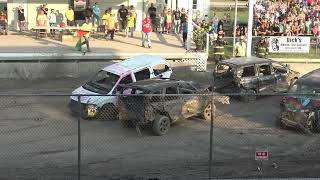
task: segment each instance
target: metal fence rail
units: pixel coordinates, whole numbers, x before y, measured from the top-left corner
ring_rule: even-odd
[[[312,102],[320,97],[314,94],[210,94],[126,95],[103,96],[72,95],[74,100],[70,101],[70,95],[0,95],[0,162],[0,179],[158,179],[203,179],[226,178],[297,178],[320,177],[319,170],[315,164],[319,163],[320,135],[312,131],[320,129],[319,110]],[[115,106],[96,107],[89,103],[88,98],[115,98],[117,102]],[[300,118],[300,125],[295,128],[287,128],[279,118]],[[239,101],[241,96],[256,96],[257,101],[246,103]],[[256,152],[268,152],[268,160],[256,160]],[[306,104],[298,99],[292,104],[282,98],[292,99],[299,97],[308,98],[310,103]],[[303,122],[305,118],[312,120],[313,128]]]

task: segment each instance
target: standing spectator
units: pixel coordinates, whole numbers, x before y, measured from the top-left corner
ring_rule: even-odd
[[[169,9],[167,13],[165,18],[166,20],[166,31],[168,35],[170,31],[171,33],[172,25],[172,13],[170,9]]]
[[[105,12],[105,13],[102,17],[103,31],[104,32],[106,32],[107,29],[105,28],[106,22],[106,20],[111,16],[111,12],[110,14],[109,10],[108,8]]]
[[[128,36],[128,32],[132,33],[131,34],[131,37],[133,37],[134,29],[135,19],[134,15],[130,12],[129,14],[128,21],[128,29],[126,35],[127,38]]]
[[[218,25],[219,19],[217,15],[216,14],[215,12],[212,18],[212,23],[214,32],[216,33],[218,29]]]
[[[64,17],[64,15],[60,12],[58,11],[60,10],[56,10],[56,23],[59,24],[63,23]]]
[[[92,9],[93,11],[93,17],[92,24],[94,28],[96,24],[98,28],[98,32],[100,30],[101,20],[101,14],[102,16],[101,12],[101,8],[99,6],[98,2],[96,2]]]
[[[0,33],[3,33],[3,31],[6,36],[8,33],[8,24],[7,17],[5,13],[0,11]]]
[[[52,27],[56,27],[57,20],[55,10],[53,9],[51,9],[51,13],[49,15],[49,26]],[[50,28],[50,33],[52,36],[55,32],[55,30],[51,29]]]
[[[174,33],[176,34],[180,32],[181,20],[181,13],[178,7],[177,7],[175,11],[174,12]]]
[[[115,14],[111,13],[111,14],[106,20],[105,28],[106,30],[106,38],[108,39],[110,35],[110,39],[113,40],[114,40],[114,35],[116,27],[116,19]]]
[[[129,9],[129,15],[131,13],[133,15],[134,19],[134,31],[136,28],[136,24],[137,14],[135,9],[133,5],[131,5]]]
[[[69,9],[65,12],[65,16],[67,21],[67,25],[70,26],[74,26],[75,25],[74,22],[74,12],[71,6],[69,6]]]
[[[120,9],[118,11],[118,18],[120,22],[121,26],[120,32],[121,31],[122,33],[122,31],[127,29],[127,23],[128,11],[125,7],[124,5],[121,5]]]
[[[182,25],[184,22],[188,22],[187,21],[186,17],[187,19],[187,15],[184,7],[183,9],[182,7],[180,15],[180,20],[182,21],[180,21]],[[180,30],[180,32],[182,28],[181,26]]]
[[[244,37],[242,36],[241,35],[240,42],[237,42],[235,46],[235,56],[238,57],[242,57],[246,56],[246,43],[244,41]]]
[[[184,21],[182,24],[183,43],[182,47],[186,47],[187,36],[188,32],[188,25],[187,21]]]
[[[45,16],[45,12],[41,10],[40,13],[37,18],[37,26],[46,27],[47,27],[48,22],[48,18],[46,14]]]
[[[148,13],[153,25],[157,23],[155,22],[156,20],[156,15],[157,11],[156,6],[155,8],[153,3],[151,3],[150,7],[148,9]],[[156,27],[152,27],[153,31],[155,31]]]
[[[149,42],[148,43],[148,48],[151,48],[151,35],[152,29],[153,25],[152,27],[152,22],[149,16],[147,15],[145,19],[143,20],[142,25],[142,47],[145,47],[145,41]]]
[[[24,10],[20,5],[18,8],[18,19],[19,23],[17,24],[19,24],[19,28],[20,32],[24,31],[26,28],[25,17]]]
[[[84,14],[86,21],[88,19],[90,21],[92,17],[93,13],[93,8],[92,10],[91,6],[87,6],[85,10],[84,9]]]

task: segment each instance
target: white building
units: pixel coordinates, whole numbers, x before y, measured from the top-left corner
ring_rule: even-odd
[[[136,9],[137,15],[137,30],[141,30],[141,24],[143,18],[147,12],[150,3],[154,3],[160,13],[165,5],[173,10],[177,7],[188,9],[188,2],[192,1],[194,12],[193,10],[194,17],[209,14],[210,6],[210,0],[86,0],[88,4],[93,5],[97,1],[104,10],[110,7],[116,12],[120,5],[128,6],[133,5]],[[39,7],[44,3],[48,3],[48,10],[52,9],[59,10],[60,16],[64,15],[69,6],[74,4],[73,0],[7,0],[8,18],[9,28],[13,30],[18,30],[18,17],[17,8],[20,4],[24,8],[27,24],[29,29],[35,27],[37,14]]]

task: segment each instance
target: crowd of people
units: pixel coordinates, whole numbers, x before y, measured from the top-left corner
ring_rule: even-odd
[[[254,25],[254,35],[261,36],[291,36],[308,35],[312,35],[316,37],[320,37],[320,0],[286,0],[288,1],[280,0],[256,0],[254,11],[254,18],[255,16]]]
[[[4,34],[7,35],[8,33],[8,27],[7,12],[7,8],[2,9],[4,10],[0,10],[0,34]]]

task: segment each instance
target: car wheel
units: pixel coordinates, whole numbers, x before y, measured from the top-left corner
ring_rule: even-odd
[[[116,109],[115,105],[111,104],[107,104],[105,105],[101,108],[99,113],[98,114],[96,118],[98,120],[105,121],[103,120],[112,121],[118,120],[118,112],[119,114],[117,107]]]
[[[320,126],[319,128],[320,123],[319,125],[319,120],[316,119],[314,115],[313,115],[308,119],[307,124],[307,129],[311,131],[312,132],[320,132]]]
[[[208,103],[203,111],[202,116],[202,118],[206,120],[207,121],[211,121],[212,111],[212,104],[211,103],[212,102]]]
[[[171,123],[169,118],[166,116],[165,116],[160,115],[156,117],[153,122],[153,131],[155,135],[160,136],[165,135],[169,131]]]
[[[246,103],[251,102],[256,100],[256,94],[255,96],[256,92],[256,91],[252,89],[248,90],[243,91],[247,94],[249,95],[245,95],[241,96],[241,101],[246,102]]]

